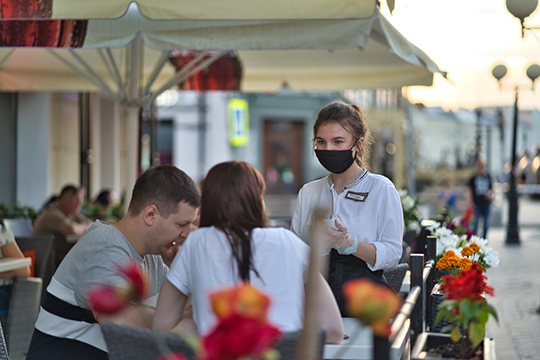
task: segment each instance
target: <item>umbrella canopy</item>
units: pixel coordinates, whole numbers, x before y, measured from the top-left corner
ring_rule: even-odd
[[[352,1],[348,0],[275,0],[271,1],[263,0],[205,0],[203,4],[198,0],[136,0],[143,16],[153,19],[201,19],[205,20],[220,19],[308,19],[323,18],[330,19],[361,18],[371,16],[375,6],[375,0]],[[3,9],[0,14],[1,18],[8,19],[108,19],[122,17],[133,1],[128,0],[3,0]]]
[[[425,53],[405,39],[380,13],[373,0],[352,1],[346,0],[278,0],[273,2],[254,0],[211,1],[139,0],[138,5],[125,0],[102,0],[90,2],[86,0],[4,0],[0,27],[0,91],[42,90],[101,91],[128,107],[127,162],[126,194],[130,194],[136,178],[137,130],[137,106],[151,102],[162,92],[211,64],[226,52],[235,51],[243,67],[244,76],[241,83],[241,90],[267,92],[279,90],[284,83],[297,91],[341,90],[355,88],[397,87],[409,85],[431,85],[433,72],[441,72],[436,65]],[[191,63],[176,71],[168,60],[174,49],[204,50]]]
[[[278,91],[284,82],[297,91],[321,91],[363,88],[394,87],[412,85],[431,85],[433,72],[440,72],[435,63],[421,50],[409,42],[391,25],[369,1],[353,2],[371,10],[356,13],[370,15],[365,18],[327,19],[282,19],[262,20],[244,19],[248,15],[240,13],[236,20],[151,20],[145,17],[145,2],[139,2],[140,9],[133,3],[123,17],[116,19],[63,20],[1,20],[0,51],[0,89],[5,91],[28,90],[58,90],[103,91],[125,101],[128,97],[122,95],[122,85],[119,81],[125,73],[124,67],[130,65],[131,51],[129,45],[139,33],[142,40],[139,51],[141,83],[146,86],[142,98],[158,91],[170,80],[176,71],[167,61],[168,51],[175,49],[236,51],[245,71],[240,90],[254,92]],[[105,9],[111,8],[111,17],[116,15],[115,9],[127,9],[126,1],[106,1]],[[104,9],[88,13],[92,16],[106,17]],[[82,14],[66,12],[75,18]],[[163,8],[169,2],[159,3]],[[291,16],[289,11],[281,16]]]

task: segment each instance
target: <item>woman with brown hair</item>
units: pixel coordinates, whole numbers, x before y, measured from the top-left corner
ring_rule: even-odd
[[[155,329],[170,329],[178,326],[187,297],[191,296],[194,313],[194,319],[200,334],[206,334],[216,323],[216,319],[212,313],[207,295],[221,288],[232,286],[242,281],[250,283],[271,297],[272,301],[269,311],[269,321],[285,332],[299,330],[303,327],[304,285],[307,274],[309,247],[289,230],[281,228],[266,228],[266,218],[263,201],[265,184],[261,174],[248,163],[236,161],[217,164],[207,173],[202,191],[200,214],[200,228],[189,235],[172,264],[158,301],[154,323]],[[321,299],[320,324],[325,328],[328,342],[338,343],[342,340],[343,330],[338,308],[330,289],[320,276]]]
[[[366,121],[366,116],[359,106],[336,102],[326,106],[319,111],[313,127],[313,143],[315,153],[319,161],[331,174],[307,184],[300,190],[292,219],[291,230],[309,244],[310,240],[310,228],[314,211],[319,208],[328,209],[328,217],[324,231],[324,236],[329,253],[329,284],[336,298],[343,316],[347,316],[344,299],[341,290],[343,283],[354,278],[367,277],[378,283],[385,283],[381,272],[397,267],[402,252],[403,214],[399,194],[390,180],[383,176],[370,173],[367,169],[367,159],[371,142],[370,134]]]

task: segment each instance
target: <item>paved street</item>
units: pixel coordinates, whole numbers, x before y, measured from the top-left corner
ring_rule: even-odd
[[[506,230],[505,226],[489,229],[488,238],[491,246],[500,252],[500,266],[487,270],[488,284],[495,288],[495,296],[487,298],[489,302],[494,305],[498,312],[500,324],[490,319],[486,331],[488,337],[494,337],[496,345],[497,359],[540,359],[540,314],[536,312],[540,304],[540,201],[533,201],[526,199],[520,199],[519,221],[521,245],[505,245]],[[506,224],[507,214],[506,206],[503,210],[503,224]]]

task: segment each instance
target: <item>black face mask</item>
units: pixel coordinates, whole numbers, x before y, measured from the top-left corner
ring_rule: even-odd
[[[349,169],[355,160],[355,155],[352,150],[356,144],[356,141],[350,150],[321,150],[315,149],[315,153],[321,165],[331,173],[340,174],[344,172]]]

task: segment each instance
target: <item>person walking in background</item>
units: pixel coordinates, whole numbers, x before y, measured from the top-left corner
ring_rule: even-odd
[[[480,218],[483,217],[483,232],[482,237],[487,239],[487,234],[489,227],[490,212],[492,197],[493,196],[491,176],[487,173],[487,169],[485,161],[479,157],[476,164],[476,174],[469,179],[468,186],[468,201],[469,205],[474,211],[473,227],[472,229],[473,233],[479,235],[478,230]]]
[[[382,275],[384,270],[391,270],[397,266],[403,251],[402,243],[404,223],[402,204],[397,190],[392,182],[384,176],[370,173],[366,168],[371,137],[367,122],[367,117],[359,106],[336,102],[326,106],[319,111],[313,127],[313,143],[318,160],[331,174],[323,178],[306,184],[299,192],[292,219],[291,230],[309,244],[310,240],[310,228],[314,211],[318,208],[328,209],[329,214],[323,236],[330,251],[329,283],[340,308],[342,316],[348,316],[345,307],[345,301],[341,289],[345,282],[355,278],[366,277],[380,284],[387,284]]]
[[[437,200],[442,213],[447,216],[450,220],[456,215],[456,211],[458,206],[458,194],[454,188],[454,183],[452,179],[444,179],[442,182],[443,189],[439,192]]]
[[[85,191],[83,188],[73,185],[66,185],[62,190],[58,198],[42,210],[35,221],[32,236],[37,236],[49,234],[53,234],[55,237],[53,245],[53,249],[56,253],[56,259],[57,265],[59,264],[73,245],[66,240],[67,236],[81,237],[86,232],[92,223],[92,221],[80,213],[81,207],[83,203]]]

